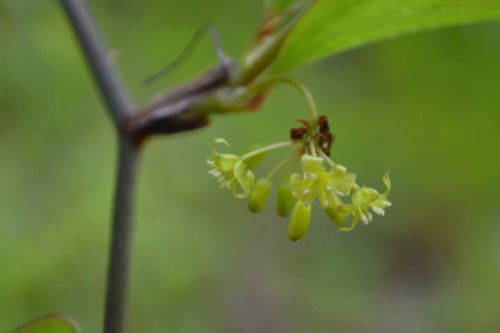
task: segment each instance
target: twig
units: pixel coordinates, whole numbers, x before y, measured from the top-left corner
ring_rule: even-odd
[[[107,105],[116,125],[120,125],[124,121],[126,117],[132,115],[133,105],[126,89],[108,57],[107,49],[104,45],[94,20],[84,0],[60,0],[72,26],[88,63],[91,69],[101,94]]]
[[[199,115],[187,112],[193,105],[229,81],[237,63],[227,59],[220,47],[217,36],[214,37],[220,63],[197,79],[168,93],[159,100],[153,102],[140,109],[135,107],[123,83],[108,57],[107,50],[85,0],[60,0],[95,79],[96,83],[115,125],[119,144],[118,172],[116,181],[114,207],[108,274],[104,320],[104,333],[123,333],[126,328],[128,301],[128,287],[130,259],[132,247],[133,225],[133,211],[135,200],[135,187],[141,143],[147,138],[155,134],[169,134],[191,130],[205,126],[209,123],[206,115]]]
[[[138,150],[127,138],[121,138],[120,147],[114,204],[113,221],[108,269],[107,289],[105,309],[104,328],[104,333],[120,333],[125,332],[125,327],[127,318],[128,300],[128,290],[129,270],[132,248],[134,202],[135,200],[135,185],[138,166]]]
[[[107,50],[96,27],[95,22],[84,0],[60,0],[63,7],[73,28],[103,98],[113,119],[119,139],[119,153],[115,193],[113,219],[108,274],[104,323],[104,333],[121,333],[125,331],[128,303],[128,282],[131,250],[132,246],[133,214],[135,195],[135,186],[138,164],[139,146],[134,143],[133,135],[123,130],[123,125],[133,114],[134,106],[118,74],[108,59]]]

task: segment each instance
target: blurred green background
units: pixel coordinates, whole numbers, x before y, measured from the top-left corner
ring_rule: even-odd
[[[304,110],[302,99],[290,88],[281,88],[272,95],[261,112],[215,118],[211,127],[195,132],[152,140],[144,153],[139,188],[131,289],[130,332],[463,332],[498,332],[500,325],[500,120],[500,23],[489,23],[403,37],[350,52],[298,70],[294,75],[310,85],[322,113],[329,114],[337,140],[334,150],[335,159],[357,173],[361,182],[382,189],[381,176],[389,169],[393,183],[392,204],[387,216],[347,234],[339,234],[320,210],[315,211],[309,235],[297,244],[287,241],[287,221],[276,217],[271,203],[260,216],[248,213],[245,202],[234,200],[228,191],[221,191],[207,172],[205,161],[213,137],[226,137],[238,151],[255,142],[265,143],[282,140]],[[116,146],[113,131],[68,25],[56,1],[24,0],[0,0],[0,332],[5,332],[23,322],[47,313],[60,312],[75,318],[85,332],[99,332],[101,324]],[[243,52],[261,18],[261,1],[225,0],[197,1],[119,0],[90,1],[132,94],[142,102],[156,92],[193,76],[216,61],[210,43],[206,40],[184,67],[151,88],[141,89],[142,78],[174,59],[198,27],[210,21],[218,27],[228,54],[238,57]]]

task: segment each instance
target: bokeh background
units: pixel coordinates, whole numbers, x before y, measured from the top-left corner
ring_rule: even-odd
[[[260,215],[249,214],[245,203],[218,189],[205,164],[212,138],[224,136],[237,151],[257,142],[266,143],[284,139],[295,119],[305,114],[302,100],[291,88],[278,88],[260,112],[215,118],[211,127],[195,132],[152,140],[144,152],[140,177],[131,287],[130,332],[455,332],[498,332],[500,325],[500,23],[490,23],[407,36],[349,52],[297,70],[293,75],[306,82],[314,93],[322,113],[329,114],[337,140],[334,150],[335,159],[357,173],[362,183],[382,188],[381,176],[389,169],[393,180],[392,205],[387,216],[347,234],[339,234],[320,210],[315,211],[309,235],[297,244],[287,241],[287,221],[275,216],[272,204]],[[5,332],[23,322],[46,313],[60,312],[75,318],[85,332],[99,332],[101,326],[111,204],[116,154],[112,125],[101,104],[69,27],[56,1],[24,0],[0,0],[0,332]],[[174,1],[95,0],[90,2],[118,65],[136,100],[143,102],[154,93],[194,76],[216,60],[207,40],[179,70],[147,90],[140,83],[149,74],[174,59],[198,27],[211,21],[218,27],[228,54],[238,57],[243,52],[262,15],[261,2],[240,0]]]

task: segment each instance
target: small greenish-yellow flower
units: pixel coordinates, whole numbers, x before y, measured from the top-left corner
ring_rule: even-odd
[[[217,144],[221,143],[229,146],[229,143],[223,139],[219,138],[215,139],[212,147],[213,153],[211,157],[207,159],[207,163],[211,169],[210,169],[209,173],[217,179],[221,187],[224,188],[230,189],[237,198],[244,198],[248,196],[254,185],[254,175],[242,159],[238,155],[230,154],[220,153],[215,149]]]
[[[390,192],[391,184],[388,174],[383,176],[383,181],[386,187],[386,191],[382,194],[373,188],[363,187],[357,189],[353,192],[350,205],[343,205],[339,207],[340,214],[347,215],[352,214],[353,220],[350,227],[341,228],[340,231],[350,231],[354,229],[360,219],[365,225],[373,220],[373,216],[372,212],[378,215],[385,216],[385,209],[391,206],[391,202],[387,198]]]
[[[293,192],[296,199],[308,205],[312,203],[317,196],[321,206],[325,209],[336,206],[338,202],[336,195],[346,196],[350,193],[355,184],[356,175],[352,173],[348,173],[345,167],[338,165],[332,166],[331,170],[326,171],[323,158],[306,154],[302,156],[301,162],[302,174],[295,173],[291,175],[290,182]]]

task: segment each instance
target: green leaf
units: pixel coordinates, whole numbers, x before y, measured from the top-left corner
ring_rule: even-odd
[[[388,38],[408,33],[449,26],[492,20],[500,18],[500,0],[318,0],[297,26],[290,36],[276,61],[274,71],[283,72],[306,63],[321,59],[327,56]]]
[[[12,333],[76,333],[79,331],[77,326],[74,322],[69,319],[59,315],[50,315],[32,321],[12,331]]]
[[[276,10],[281,10],[285,9],[295,2],[295,0],[266,0],[266,5]]]

